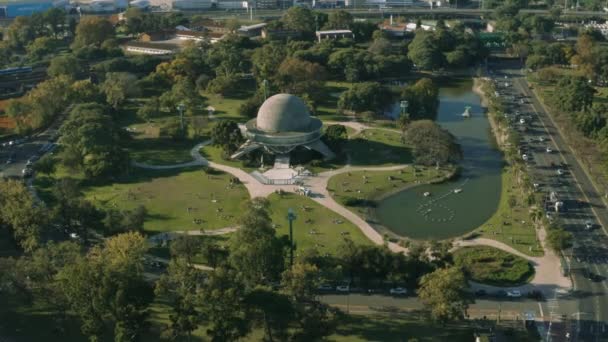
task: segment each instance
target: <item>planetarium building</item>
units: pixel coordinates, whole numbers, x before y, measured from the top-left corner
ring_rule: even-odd
[[[312,117],[304,101],[296,96],[288,94],[277,94],[267,99],[258,110],[257,117],[246,123],[246,136],[248,140],[230,157],[236,159],[254,150],[263,149],[268,152],[277,155],[286,155],[299,146],[320,152],[327,159],[334,158],[334,154],[320,139],[322,135],[322,122],[318,118]]]

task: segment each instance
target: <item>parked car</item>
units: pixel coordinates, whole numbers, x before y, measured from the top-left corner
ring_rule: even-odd
[[[521,292],[518,290],[512,290],[507,292],[507,297],[516,298],[518,298],[522,296]]]
[[[564,173],[565,172],[561,169],[557,169],[557,171],[556,171],[558,175],[563,175]]]
[[[592,222],[588,221],[586,222],[585,223],[585,229],[589,230],[593,228],[594,226]]]
[[[546,150],[547,153],[551,153],[554,151],[549,147],[547,147]]]
[[[336,287],[336,291],[341,292],[349,292],[350,290],[350,286],[347,284],[342,284],[344,285],[339,285]]]
[[[334,287],[330,284],[320,284],[317,289],[320,291],[330,291],[334,290]]]
[[[398,288],[391,288],[389,291],[390,294],[393,295],[406,295],[407,293],[407,289],[400,287],[396,287]]]

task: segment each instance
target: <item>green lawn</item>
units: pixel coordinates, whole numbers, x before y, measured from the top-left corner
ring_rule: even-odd
[[[269,198],[271,205],[273,223],[276,224],[277,234],[289,234],[289,225],[286,217],[289,208],[293,209],[297,216],[293,224],[294,237],[298,250],[304,250],[315,246],[322,254],[327,253],[334,254],[344,235],[350,237],[355,243],[364,244],[372,244],[355,225],[341,216],[315,202],[307,197],[291,193],[287,193],[281,196],[277,194],[272,194]]]
[[[372,200],[394,191],[398,190],[412,184],[416,181],[424,182],[429,180],[438,178],[447,174],[448,170],[423,167],[424,166],[408,166],[402,169],[390,171],[359,171],[342,173],[334,176],[329,179],[327,188],[335,199],[342,204],[349,198]]]
[[[498,208],[491,218],[480,227],[473,232],[471,236],[479,236],[499,241],[509,245],[521,252],[533,256],[542,256],[544,252],[537,239],[536,232],[529,215],[530,209],[523,200],[524,196],[522,195],[521,190],[514,182],[514,176],[511,169],[507,167],[503,170],[502,179],[502,192]],[[509,198],[513,196],[517,199],[517,204],[512,209],[509,204]]]
[[[530,281],[534,275],[534,268],[528,261],[523,258],[492,247],[484,246],[477,246],[460,248],[453,253],[455,264],[463,268],[469,279],[479,283],[497,286],[514,286],[521,285]]]
[[[131,159],[137,162],[153,165],[169,165],[193,161],[193,159],[190,153],[191,148],[196,145],[196,141],[189,140],[177,141],[169,139],[158,138],[156,139],[134,139],[128,142],[128,149]]]
[[[239,160],[227,160],[222,157],[223,152],[220,146],[207,145],[200,149],[200,154],[205,158],[210,161],[229,166],[245,170],[249,172],[257,169],[258,168],[249,167],[245,166],[243,162]]]
[[[350,156],[350,164],[354,166],[381,166],[412,163],[412,157],[410,149],[401,142],[401,134],[397,132],[377,129],[367,129],[349,139],[346,149]]]
[[[249,198],[247,191],[243,185],[230,186],[229,182],[232,176],[219,172],[214,172],[210,175],[206,174],[198,167],[185,170],[170,170],[164,171],[138,170],[136,174],[126,180],[116,182],[110,185],[96,186],[84,186],[83,191],[85,196],[95,204],[105,208],[131,209],[140,204],[145,206],[149,213],[144,225],[145,230],[154,232],[180,230],[215,229],[235,225],[241,211],[241,204]],[[194,219],[202,219],[202,224],[193,223]],[[191,208],[190,213],[186,208]]]
[[[349,121],[351,118],[347,116],[338,114],[337,112],[338,104],[338,100],[341,94],[352,87],[352,83],[332,81],[328,81],[323,90],[321,99],[318,101],[316,111],[318,112],[315,114],[324,120],[343,121]]]

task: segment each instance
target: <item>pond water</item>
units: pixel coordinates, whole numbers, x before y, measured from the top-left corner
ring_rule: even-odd
[[[452,133],[461,145],[463,150],[462,171],[458,179],[440,184],[419,186],[399,192],[380,201],[376,210],[376,218],[384,226],[399,235],[417,239],[443,239],[462,235],[478,227],[491,217],[498,207],[501,189],[501,170],[503,163],[502,154],[496,149],[488,120],[481,105],[479,96],[472,92],[472,80],[457,80],[440,89],[440,103],[437,123]],[[469,105],[471,118],[464,118],[462,114]],[[424,196],[424,192],[430,192],[429,196]],[[454,189],[462,189],[457,194]]]

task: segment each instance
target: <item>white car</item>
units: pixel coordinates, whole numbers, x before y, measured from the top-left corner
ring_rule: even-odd
[[[525,124],[525,119],[521,118],[519,121],[520,124]]]
[[[544,142],[545,138],[541,136],[539,138],[538,136],[538,140],[541,142]]]
[[[561,169],[559,169],[556,171],[558,175],[563,175],[564,173],[565,172]]]
[[[554,151],[549,147],[547,147],[546,150],[547,153],[551,153]]]
[[[349,292],[350,290],[350,286],[348,285],[339,285],[336,287],[336,291],[341,292]]]
[[[507,297],[518,298],[522,296],[521,292],[518,290],[507,291]]]
[[[522,158],[524,161],[528,161],[529,157],[528,158],[527,154],[523,154],[522,157]]]
[[[592,229],[593,227],[593,223],[589,221],[588,220],[585,224],[585,228],[588,230]]]
[[[391,288],[389,292],[390,292],[391,295],[406,295],[407,293],[407,289],[400,287],[396,287],[398,288]]]

